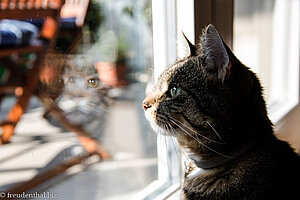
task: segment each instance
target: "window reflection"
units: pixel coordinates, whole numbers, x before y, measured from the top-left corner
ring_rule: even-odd
[[[40,84],[36,92],[36,96],[31,99],[29,107],[16,127],[10,144],[0,146],[0,191],[16,191],[20,183],[28,181],[35,177],[41,181],[40,175],[66,163],[74,162],[74,167],[67,168],[65,172],[44,181],[34,187],[30,188],[25,192],[44,191],[49,191],[56,194],[61,199],[82,199],[87,197],[91,199],[128,199],[152,182],[157,179],[157,162],[156,135],[152,131],[144,118],[144,114],[140,104],[144,98],[147,85],[151,83],[153,68],[152,47],[151,0],[90,0],[88,7],[84,8],[84,3],[62,8],[60,26],[54,45],[44,57],[38,75]],[[11,78],[22,83],[26,78],[37,57],[35,53],[28,52],[24,54],[14,54],[1,59],[0,68],[1,84],[5,86]],[[1,119],[5,119],[10,107],[16,102],[16,90],[12,90],[12,94],[3,96],[0,113]],[[16,71],[12,68],[5,66],[8,62],[20,65],[24,76],[17,80],[14,75]],[[25,19],[26,22],[40,29],[45,25],[45,20]],[[101,154],[104,160],[99,159],[98,155],[88,156],[95,151]],[[86,12],[82,20],[83,14],[78,10]],[[6,45],[0,48],[10,48]]]

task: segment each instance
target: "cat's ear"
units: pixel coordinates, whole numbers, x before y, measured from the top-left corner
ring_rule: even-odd
[[[183,31],[182,33],[184,38],[187,44],[188,44],[189,56],[195,56],[197,52],[197,47],[196,49],[195,45],[192,44],[188,39],[184,33]]]
[[[223,82],[226,77],[226,76],[230,74],[230,68],[231,62],[230,64],[229,56],[224,45],[221,37],[213,25],[208,25],[206,29],[204,30],[202,35],[200,39],[200,52],[201,58],[204,63],[205,67],[210,71],[217,73],[219,80],[220,78]]]

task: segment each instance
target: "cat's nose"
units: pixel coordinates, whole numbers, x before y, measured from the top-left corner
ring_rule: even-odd
[[[150,108],[151,108],[151,104],[147,103],[149,102],[144,101],[142,104],[143,108],[145,111]]]

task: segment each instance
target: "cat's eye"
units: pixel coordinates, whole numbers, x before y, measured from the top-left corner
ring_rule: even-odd
[[[75,79],[73,77],[69,77],[68,82],[73,83],[75,82]]]
[[[96,88],[99,84],[99,79],[97,78],[92,78],[87,81],[88,86],[92,88]]]
[[[173,87],[169,90],[170,97],[173,98],[174,98],[180,94],[181,88]]]

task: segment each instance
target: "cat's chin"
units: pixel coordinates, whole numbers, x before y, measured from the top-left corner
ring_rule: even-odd
[[[156,122],[150,121],[150,125],[153,130],[158,134],[164,135],[166,136],[170,136],[171,134],[169,131],[155,123]]]
[[[170,135],[170,133],[165,129],[159,126],[155,123],[150,123],[150,124],[152,128],[157,134],[166,135]]]
[[[148,109],[145,113],[145,116],[148,121],[149,122],[152,129],[158,134],[164,135],[167,136],[173,135],[172,134],[168,128],[164,128],[166,127],[164,125],[159,123],[156,118],[155,114],[149,110],[148,112]]]

